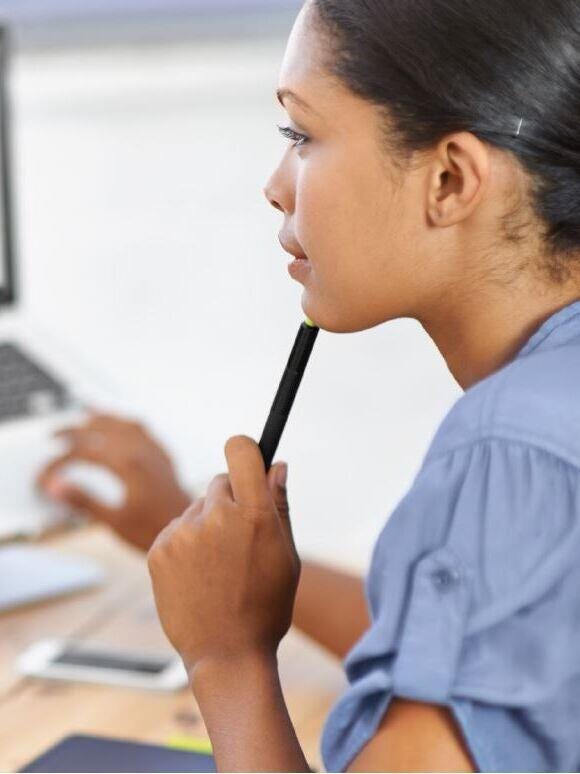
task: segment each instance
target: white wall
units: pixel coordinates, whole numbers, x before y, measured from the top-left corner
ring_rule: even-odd
[[[246,433],[258,438],[301,318],[300,287],[287,276],[286,257],[276,240],[280,219],[263,198],[262,187],[284,146],[273,125],[281,117],[273,97],[283,41],[235,43],[221,45],[55,53],[29,52],[16,59],[14,82],[19,225],[26,307],[29,315],[80,353],[127,393],[172,447],[188,481],[201,481],[224,469],[223,444],[231,434]],[[414,321],[400,321],[366,333],[345,337],[321,333],[278,456],[290,462],[289,485],[297,541],[304,552],[364,567],[379,529],[410,482],[438,422],[459,392],[433,345]]]

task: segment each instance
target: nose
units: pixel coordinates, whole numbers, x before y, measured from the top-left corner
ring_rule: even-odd
[[[264,193],[269,203],[277,210],[287,215],[292,214],[295,201],[295,188],[296,182],[295,171],[293,167],[290,154],[286,153],[272,174],[264,189]]]
[[[271,179],[264,188],[264,194],[269,203],[276,209],[284,213],[284,210],[282,206],[279,202],[272,183]]]

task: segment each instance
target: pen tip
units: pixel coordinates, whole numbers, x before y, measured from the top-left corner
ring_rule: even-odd
[[[304,322],[305,322],[306,325],[311,328],[315,328],[317,326],[309,319],[311,318],[306,317]]]

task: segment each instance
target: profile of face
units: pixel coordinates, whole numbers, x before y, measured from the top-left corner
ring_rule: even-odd
[[[354,93],[330,71],[331,54],[326,34],[317,23],[313,4],[308,1],[300,12],[290,37],[280,74],[278,96],[290,120],[284,133],[292,140],[264,190],[269,202],[285,215],[279,239],[286,251],[308,259],[290,266],[291,275],[304,286],[302,303],[305,314],[322,328],[335,332],[356,332],[399,317],[421,317],[425,309],[442,301],[449,292],[456,292],[470,272],[463,250],[470,250],[474,234],[496,229],[498,194],[514,187],[514,168],[473,135],[463,132],[447,138],[428,153],[417,154],[404,168],[386,151],[384,110]],[[485,197],[491,185],[495,186],[492,197]]]

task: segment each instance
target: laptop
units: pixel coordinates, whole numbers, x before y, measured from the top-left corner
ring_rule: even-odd
[[[46,332],[29,324],[21,307],[17,290],[17,257],[15,248],[12,191],[11,127],[7,85],[9,68],[9,34],[7,28],[0,26],[0,541],[19,536],[35,536],[69,515],[47,501],[36,490],[35,483],[39,470],[63,448],[52,436],[58,428],[80,422],[86,415],[85,406],[106,407],[110,410],[121,410],[110,391],[103,388],[98,378],[83,367],[57,342],[50,339]]]

